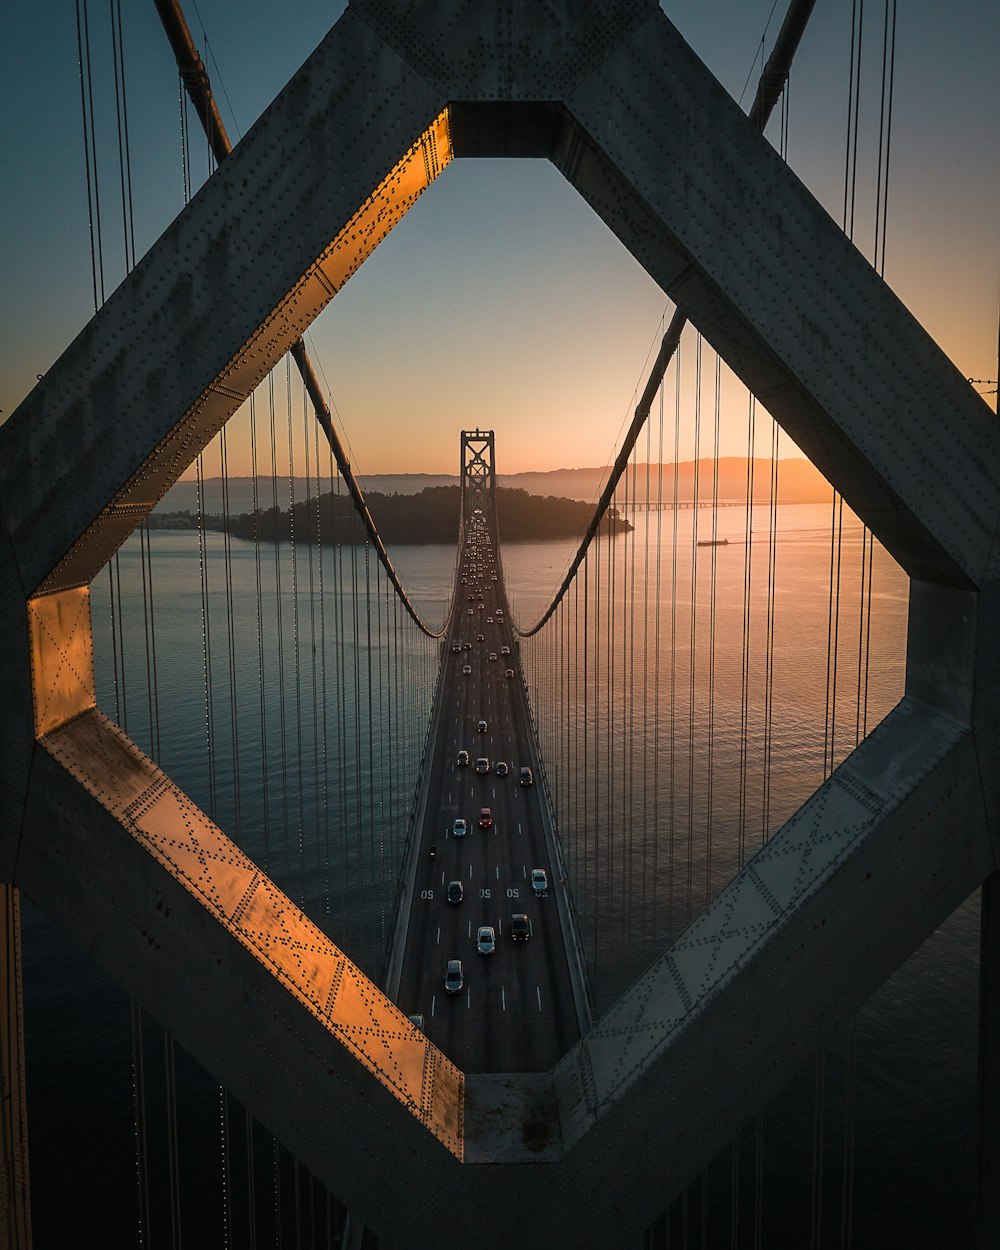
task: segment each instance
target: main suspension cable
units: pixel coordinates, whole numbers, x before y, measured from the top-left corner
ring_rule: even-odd
[[[359,517],[385,571],[410,616],[421,631],[434,639],[444,635],[444,625],[436,631],[424,621],[411,601],[396,572],[339,436],[333,424],[331,411],[322,390],[303,341],[299,339],[290,347],[290,353],[300,373],[316,417],[326,437]],[[216,162],[221,165],[233,149],[216,104],[207,71],[194,43],[178,0],[154,0],[159,15],[176,59],[180,76],[201,122]]]
[[[676,307],[664,334],[634,416],[594,512],[574,557],[550,605],[536,623],[528,629],[515,628],[521,637],[530,637],[541,630],[562,600],[607,512],[641,431],[649,416],[653,403],[687,322],[686,313]],[[764,70],[748,118],[762,132],[786,83],[792,60],[815,4],[815,0],[792,0],[770,57]]]

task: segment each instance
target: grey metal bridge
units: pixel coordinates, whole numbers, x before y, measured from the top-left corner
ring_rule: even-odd
[[[439,1244],[446,1218],[449,1245],[636,1245],[740,1128],[965,898],[983,886],[980,1246],[992,1245],[999,1227],[996,961],[997,673],[991,632],[997,606],[1000,436],[988,408],[694,56],[657,6],[644,0],[493,5],[355,0],[316,52],[0,431],[4,664],[2,865],[7,937],[4,1072],[5,1245],[29,1245],[28,1148],[20,1028],[18,895],[21,891],[67,932],[376,1235],[381,1248]],[[287,352],[419,195],[455,158],[523,155],[551,160],[802,449],[910,578],[905,690],[900,700],[614,1004],[592,1023],[564,997],[552,1013],[552,1050],[516,1057],[511,1033],[498,1071],[449,1031],[439,1034],[416,981],[401,982],[399,1006],[110,717],[96,697],[91,583],[186,468]],[[664,336],[658,385],[680,334],[676,324]],[[622,477],[652,396],[641,401]],[[410,863],[420,873],[425,850],[411,840]],[[367,537],[394,573],[372,522]],[[449,803],[426,794],[438,824]]]

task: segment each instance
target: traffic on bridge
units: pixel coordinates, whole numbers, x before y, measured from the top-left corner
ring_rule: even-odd
[[[405,940],[397,1002],[444,1052],[468,1072],[545,1071],[580,1037],[573,982],[556,892],[563,888],[547,839],[522,673],[510,621],[497,544],[497,528],[491,493],[480,488],[463,491],[463,539],[425,777],[424,817],[408,878],[411,889],[400,910],[397,943]]]

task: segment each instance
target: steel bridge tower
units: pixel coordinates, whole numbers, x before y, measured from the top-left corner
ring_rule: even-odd
[[[481,431],[477,428],[473,431],[462,431],[460,449],[460,477],[463,501],[484,507],[490,517],[495,517],[496,486],[495,473],[495,444],[493,431]]]
[[[383,1250],[435,1242],[445,1219],[455,1245],[605,1247],[632,1242],[782,1084],[996,866],[1000,808],[1000,672],[994,634],[1000,602],[1000,430],[992,413],[687,47],[654,0],[483,0],[355,0],[268,110],[0,430],[0,623],[3,629],[0,822],[0,879],[31,897],[377,1234]],[[89,584],[110,557],[418,197],[454,158],[528,156],[551,160],[823,472],[911,578],[905,697],[683,935],[548,1074],[467,1075],[435,1048],[96,705]],[[473,433],[468,481],[493,477]],[[17,1160],[18,1128],[5,1122],[7,1161]]]

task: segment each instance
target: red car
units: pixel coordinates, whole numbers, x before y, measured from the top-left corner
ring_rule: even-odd
[[[491,828],[493,821],[491,810],[489,807],[484,807],[480,809],[479,824],[480,828]]]

